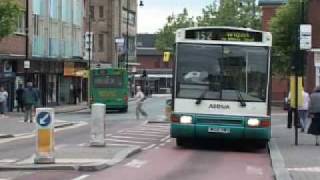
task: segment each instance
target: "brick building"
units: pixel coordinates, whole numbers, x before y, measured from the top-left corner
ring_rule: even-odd
[[[308,0],[308,7],[306,8],[307,12],[305,12],[306,22],[312,25],[312,49],[306,52],[305,61],[306,66],[305,67],[305,77],[304,79],[305,83],[305,88],[309,93],[313,90],[315,86],[320,86],[320,13],[319,9],[320,5],[320,0]],[[268,31],[270,19],[275,15],[276,11],[281,5],[285,5],[287,2],[287,0],[259,0],[259,4],[262,8],[262,13],[263,29]],[[275,76],[273,79],[273,99],[277,99],[282,98],[281,95],[282,92],[288,92],[288,80],[281,80]]]
[[[86,0],[90,3],[87,12],[91,15],[92,25],[92,31],[94,35],[93,55],[93,59],[92,63],[94,67],[95,64],[102,64],[115,67],[120,66],[125,66],[126,60],[126,55],[125,57],[127,38],[129,42],[129,52],[128,50],[129,58],[129,65],[135,65],[136,59],[136,43],[137,21],[137,0],[89,0],[91,1]],[[120,44],[116,44],[116,39],[122,39],[124,42]]]
[[[136,77],[138,81],[143,71],[146,70],[148,75],[148,81],[150,89],[152,89],[152,92],[159,93],[167,92],[170,90],[172,83],[172,75],[173,59],[172,56],[169,62],[163,62],[163,53],[159,51],[155,48],[155,40],[156,34],[138,34],[137,39],[137,57],[139,65],[137,72]]]

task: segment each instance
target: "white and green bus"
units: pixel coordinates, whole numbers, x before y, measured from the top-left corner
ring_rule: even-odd
[[[196,27],[192,28],[179,29],[176,33],[176,38],[175,53],[176,59],[174,73],[174,88],[172,100],[171,135],[175,139],[178,146],[183,146],[189,139],[238,139],[253,140],[263,146],[270,140],[271,132],[270,101],[270,86],[271,82],[270,71],[270,57],[272,41],[271,33],[244,28],[224,27]]]

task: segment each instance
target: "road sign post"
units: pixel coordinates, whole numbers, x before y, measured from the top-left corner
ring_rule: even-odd
[[[37,164],[51,164],[55,163],[54,152],[54,109],[52,108],[37,108],[36,111],[35,122],[36,120],[36,155],[34,159],[34,163]]]
[[[104,147],[105,145],[105,121],[106,105],[104,104],[98,103],[94,103],[96,104],[92,104],[91,119],[91,137],[90,146],[93,147]]]

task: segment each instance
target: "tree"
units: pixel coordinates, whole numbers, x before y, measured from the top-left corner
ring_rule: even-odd
[[[167,18],[167,22],[163,28],[157,33],[155,45],[158,50],[162,51],[166,51],[172,49],[172,47],[175,41],[175,31],[180,28],[192,27],[194,24],[195,23],[193,17],[189,17],[189,16],[188,12],[186,8],[184,8],[182,13],[175,15],[174,14],[168,17]]]
[[[243,27],[247,27],[255,29],[261,29],[261,23],[259,13],[260,15],[260,9],[256,7],[255,0],[226,0],[224,1],[220,1],[220,7],[215,0],[212,4],[205,7],[202,11],[202,15],[197,17],[197,21],[199,26],[224,26]]]
[[[273,35],[273,55],[272,64],[273,72],[279,75],[283,75],[283,76],[291,74],[291,61],[296,51],[297,37],[297,32],[300,22],[301,17],[300,16],[300,5],[299,1],[295,0],[289,0],[287,4],[283,6],[278,10],[276,14],[271,20],[270,26],[270,30]]]
[[[19,5],[18,4],[15,0],[0,0],[0,40],[4,37],[8,35],[9,35],[15,31],[18,19],[22,12]]]

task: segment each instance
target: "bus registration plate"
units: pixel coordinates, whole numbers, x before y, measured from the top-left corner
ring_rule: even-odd
[[[209,133],[216,133],[229,134],[230,133],[230,129],[228,128],[221,128],[213,127],[209,127],[208,130]]]

